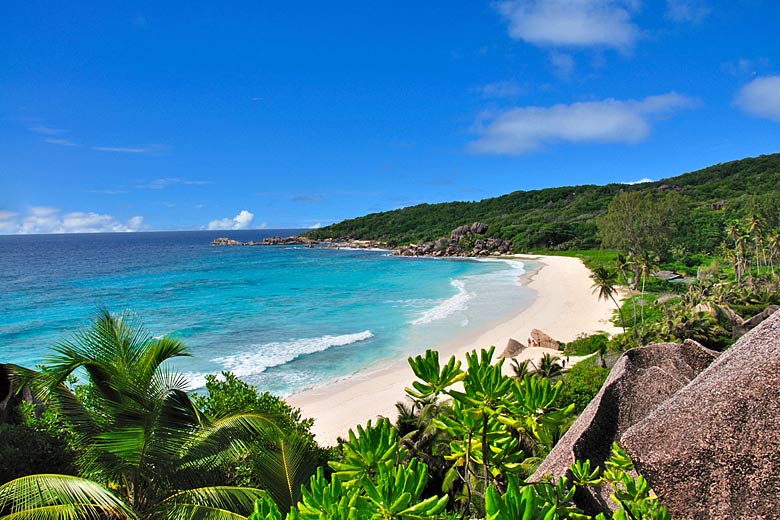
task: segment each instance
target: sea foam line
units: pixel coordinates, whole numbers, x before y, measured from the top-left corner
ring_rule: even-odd
[[[214,358],[212,361],[221,365],[223,370],[229,371],[239,377],[246,377],[259,374],[270,368],[288,363],[302,356],[324,351],[332,347],[343,346],[373,338],[374,334],[369,330],[356,333],[341,335],[328,335],[312,338],[304,338],[283,342],[273,342],[251,345],[252,350],[233,355]],[[205,384],[205,373],[187,373],[185,375],[193,388],[202,388]]]
[[[458,290],[458,293],[443,301],[438,305],[424,312],[416,319],[411,322],[412,325],[426,324],[443,319],[457,312],[465,310],[468,305],[468,301],[474,296],[466,290],[464,281],[458,280],[452,280],[450,284]]]
[[[301,356],[324,351],[332,347],[347,345],[372,338],[374,335],[369,329],[358,333],[335,336],[328,335],[319,337],[298,339],[285,342],[273,342],[251,346],[253,351],[240,353],[235,355],[215,358],[213,361],[222,365],[228,370],[240,376],[256,375],[269,368],[281,365],[292,361]]]

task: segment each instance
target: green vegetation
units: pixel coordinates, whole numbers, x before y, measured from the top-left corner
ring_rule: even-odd
[[[342,237],[383,241],[392,246],[447,237],[454,228],[477,221],[488,224],[487,235],[512,241],[516,251],[572,249],[596,249],[602,244],[596,220],[606,213],[609,204],[618,193],[638,193],[663,205],[674,204],[685,213],[684,221],[674,223],[683,240],[671,244],[677,253],[692,254],[704,252],[710,254],[718,249],[726,236],[725,226],[731,220],[743,218],[758,210],[771,214],[765,224],[776,228],[780,214],[780,153],[725,163],[675,177],[636,185],[614,184],[603,186],[590,185],[517,192],[476,202],[456,202],[437,204],[423,204],[348,220],[305,234],[314,239]]]
[[[0,424],[0,472],[0,484],[28,475],[38,473],[48,473],[75,474],[74,454],[63,440],[45,430],[35,428],[22,424]]]
[[[563,386],[559,398],[559,403],[564,404],[573,404],[575,413],[579,414],[583,411],[599,391],[609,374],[608,369],[585,360],[572,366],[565,375],[563,379]]]
[[[212,417],[223,417],[234,414],[248,413],[257,414],[272,419],[278,428],[285,433],[284,437],[271,440],[263,436],[251,442],[247,450],[247,455],[223,466],[220,471],[220,482],[229,485],[268,489],[283,509],[288,510],[300,497],[300,486],[314,474],[318,466],[323,466],[332,455],[329,451],[318,446],[310,430],[314,420],[301,418],[300,410],[293,408],[280,398],[267,392],[259,392],[257,388],[242,381],[230,372],[222,372],[221,378],[214,375],[206,376],[206,394],[192,396],[193,404],[204,413]],[[285,451],[297,453],[296,464],[288,464],[278,456]],[[285,477],[282,481],[276,477],[274,467],[284,467]]]
[[[579,405],[561,399],[568,384],[573,396],[581,384],[575,376],[552,382],[562,375],[549,367],[517,379],[502,375],[503,359],[493,362],[494,349],[468,354],[465,370],[453,357],[442,365],[435,350],[408,360],[417,379],[407,391],[412,405],[400,405],[397,426],[384,419],[358,427],[330,453],[318,448],[309,431],[311,424],[280,399],[258,391],[228,373],[208,379],[208,395],[188,396],[182,376],[166,367],[164,361],[188,353],[183,344],[171,338],[153,339],[127,313],[117,318],[103,310],[92,327],[57,345],[50,363],[38,373],[17,367],[16,371],[45,403],[46,412],[36,414],[32,404],[21,411],[28,424],[3,426],[6,460],[24,460],[28,467],[8,469],[9,481],[0,485],[0,519],[70,520],[108,518],[185,520],[218,519],[449,519],[469,517],[589,519],[572,501],[577,488],[612,483],[620,510],[611,518],[668,518],[642,477],[630,478],[631,463],[617,446],[604,471],[583,460],[572,467],[572,477],[549,483],[524,482],[569,426]],[[87,384],[76,384],[74,371],[86,373]],[[545,365],[561,368],[552,356]],[[319,462],[329,455],[327,467]]]
[[[442,365],[435,350],[408,360],[418,378],[407,392],[414,400],[425,400],[424,411],[439,396],[449,396],[453,405],[437,408],[431,423],[437,432],[427,431],[436,439],[432,445],[443,451],[451,466],[441,489],[448,494],[428,493],[428,465],[406,448],[404,441],[386,419],[357,428],[342,445],[342,460],[329,463],[334,471],[328,479],[322,470],[313,476],[298,505],[287,514],[286,519],[430,519],[483,517],[493,519],[536,518],[589,520],[593,518],[574,506],[573,499],[578,488],[611,484],[614,490],[613,497],[619,508],[612,518],[669,519],[668,514],[642,477],[632,478],[633,464],[616,444],[604,470],[592,467],[589,461],[579,461],[571,467],[572,478],[563,477],[553,482],[526,483],[525,479],[541,455],[547,452],[573,410],[571,405],[560,408],[553,405],[563,384],[532,376],[519,380],[500,375],[502,360],[492,364],[492,350],[469,353],[465,372],[454,357]],[[262,500],[250,520],[280,520],[284,517],[272,501]],[[452,387],[463,383],[462,391]],[[595,519],[606,520],[604,514]]]
[[[61,428],[71,432],[78,476],[45,473],[23,476],[0,486],[0,512],[13,518],[62,519],[101,518],[105,517],[150,519],[165,518],[235,518],[236,513],[246,516],[252,512],[254,503],[263,493],[258,489],[229,486],[219,481],[219,469],[243,456],[248,443],[259,438],[278,439],[284,435],[269,418],[260,414],[242,413],[213,418],[197,409],[185,391],[186,379],[163,365],[166,360],[187,354],[186,347],[178,340],[167,338],[153,339],[127,313],[117,318],[103,310],[91,327],[58,344],[48,366],[38,373],[18,368],[20,373],[57,417]],[[77,369],[87,374],[89,384],[76,393],[65,384]]]
[[[659,182],[636,185],[587,186],[520,192],[479,202],[417,206],[347,221],[308,234],[316,238],[331,236],[384,240],[392,245],[447,236],[452,228],[475,221],[486,223],[492,236],[512,240],[518,249],[539,249],[582,258],[593,271],[593,293],[616,304],[615,321],[623,327],[623,334],[583,336],[565,346],[565,355],[594,355],[569,368],[558,357],[546,356],[537,365],[514,362],[515,377],[505,377],[492,349],[467,354],[465,368],[453,357],[443,364],[434,350],[408,360],[417,379],[407,391],[409,403],[399,403],[396,424],[384,419],[357,428],[333,450],[319,448],[310,431],[312,423],[278,397],[261,392],[228,373],[208,377],[206,395],[187,395],[184,377],[166,367],[165,361],[188,353],[177,339],[153,339],[128,315],[114,317],[104,310],[92,327],[57,345],[48,366],[37,372],[18,368],[17,373],[43,401],[45,410],[29,404],[16,411],[23,423],[0,426],[4,443],[0,451],[0,519],[61,520],[116,518],[181,520],[350,519],[443,519],[466,518],[592,519],[573,504],[578,489],[610,484],[618,509],[611,519],[669,519],[642,476],[632,477],[633,464],[617,445],[604,468],[591,468],[590,461],[576,461],[567,477],[537,484],[526,481],[607,379],[607,353],[653,342],[692,339],[715,349],[725,349],[751,326],[747,319],[780,302],[780,154],[723,164]],[[662,280],[652,274],[663,268],[689,276],[684,282]],[[76,382],[74,373],[86,374],[86,384]],[[620,305],[620,285],[629,289]]]

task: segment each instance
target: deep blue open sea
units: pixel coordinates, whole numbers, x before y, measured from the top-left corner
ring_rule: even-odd
[[[188,343],[194,356],[176,361],[176,367],[189,375],[193,389],[202,386],[206,374],[229,370],[265,390],[284,395],[344,377],[380,361],[407,356],[475,332],[508,318],[530,303],[533,292],[516,284],[521,274],[533,267],[518,261],[389,257],[386,251],[320,249],[299,247],[213,247],[208,244],[217,236],[228,236],[243,241],[293,233],[273,230],[58,235],[0,236],[0,360],[32,367],[44,362],[52,345],[80,327],[86,326],[101,306],[116,312],[132,309],[154,336],[173,335]]]

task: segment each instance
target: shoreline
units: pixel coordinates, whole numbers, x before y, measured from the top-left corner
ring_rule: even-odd
[[[445,362],[452,355],[465,362],[465,353],[494,345],[498,357],[510,337],[526,345],[531,329],[538,328],[560,341],[569,342],[580,334],[601,331],[616,333],[620,330],[609,322],[614,307],[611,302],[598,299],[592,292],[590,272],[579,258],[556,256],[528,255],[515,255],[504,259],[530,260],[539,263],[539,267],[522,276],[522,284],[536,293],[535,301],[516,315],[505,321],[488,328],[468,333],[438,348],[441,362]],[[291,395],[285,400],[293,407],[300,408],[303,416],[316,419],[312,431],[322,445],[334,445],[338,437],[346,437],[349,429],[381,416],[394,420],[396,415],[395,403],[405,400],[404,388],[410,386],[415,377],[405,357],[368,367],[346,378]],[[552,350],[533,347],[522,352],[518,360],[528,359],[537,360],[545,353],[558,353]],[[505,363],[505,369],[510,370],[509,363]]]

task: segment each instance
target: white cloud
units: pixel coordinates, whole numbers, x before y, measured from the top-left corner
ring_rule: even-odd
[[[490,98],[498,98],[515,97],[524,93],[525,89],[515,81],[498,81],[476,87],[474,90],[480,93],[485,97]]]
[[[143,216],[134,216],[124,223],[117,220],[114,216],[92,212],[70,212],[62,214],[59,209],[47,207],[31,207],[24,215],[8,211],[0,211],[0,233],[17,234],[72,233],[119,232],[137,231],[143,229]]]
[[[322,223],[320,222],[318,222],[314,224],[309,226],[308,228],[311,229],[318,229],[322,227]]]
[[[154,189],[163,189],[175,184],[186,185],[205,185],[210,184],[210,181],[198,180],[192,180],[180,177],[176,177],[174,178],[161,178],[155,179],[146,184],[142,184],[138,186],[139,188]]]
[[[137,147],[117,146],[92,146],[91,149],[96,151],[117,153],[138,154],[144,154],[159,153],[164,151],[166,147],[162,145],[155,144]]]
[[[738,106],[748,113],[754,116],[780,122],[780,75],[775,75],[756,78],[741,89],[737,95],[735,102]]]
[[[509,0],[497,2],[496,9],[509,23],[509,34],[511,38],[542,46],[589,47],[609,47],[627,51],[634,45],[640,34],[639,28],[631,21],[631,14],[638,9],[639,0]]]
[[[17,217],[18,213],[10,211],[4,210],[0,210],[0,234],[11,234],[15,232],[18,226],[14,218]]]
[[[44,138],[43,141],[47,143],[52,144],[63,146],[72,147],[77,147],[81,145],[72,141],[68,139],[60,138]]]
[[[79,147],[81,145],[69,139],[62,137],[62,134],[68,133],[70,131],[45,125],[46,124],[35,124],[32,126],[28,126],[28,130],[41,136],[41,140],[46,143],[62,146],[73,147]]]
[[[602,101],[555,105],[551,107],[527,107],[517,108],[501,113],[485,122],[484,118],[476,124],[480,137],[468,145],[469,150],[477,153],[498,154],[521,154],[535,151],[548,144],[559,142],[584,143],[633,143],[643,141],[650,134],[650,119],[669,115],[675,111],[695,105],[694,99],[675,93],[651,96],[641,100],[622,100],[608,99]]]
[[[623,182],[622,184],[631,185],[642,184],[644,183],[655,182],[651,179],[646,177],[641,179],[634,181]]]
[[[210,230],[233,230],[250,229],[254,221],[254,214],[246,210],[241,210],[239,214],[232,218],[225,218],[217,220],[212,220],[207,227]],[[265,227],[265,222],[258,227],[262,228]]]
[[[29,130],[42,135],[53,136],[59,135],[68,132],[65,130],[51,127],[41,124],[29,127]]]
[[[666,16],[670,19],[676,22],[685,22],[700,23],[710,14],[711,10],[704,0],[667,0],[667,7]]]

